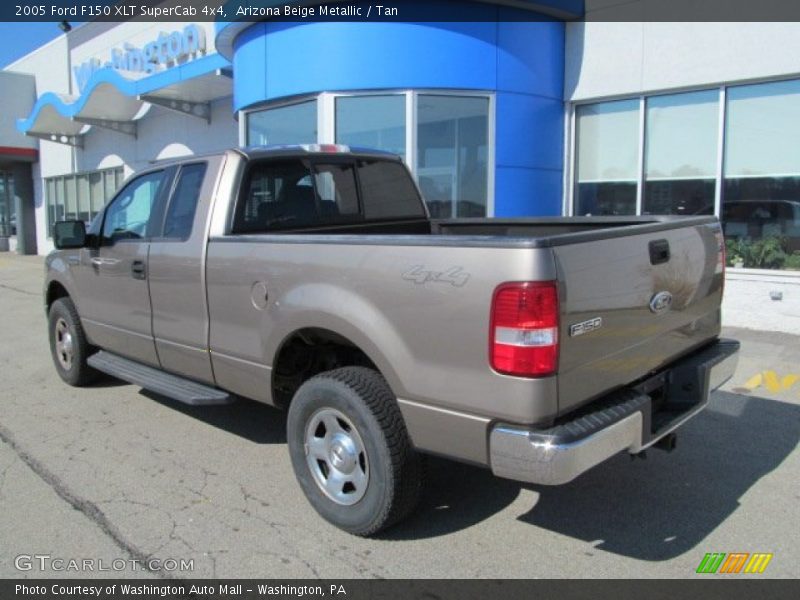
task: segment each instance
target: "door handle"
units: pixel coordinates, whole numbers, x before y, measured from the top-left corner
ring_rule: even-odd
[[[102,257],[91,257],[90,262],[95,266],[101,266],[105,265],[109,266],[119,264],[119,259],[110,258]]]
[[[134,279],[142,279],[142,280],[146,278],[146,270],[144,262],[139,260],[133,260],[131,267],[132,275]]]

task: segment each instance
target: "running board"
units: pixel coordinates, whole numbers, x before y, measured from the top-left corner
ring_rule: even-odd
[[[180,402],[195,406],[223,405],[233,403],[235,398],[226,392],[216,388],[189,380],[105,351],[99,351],[87,359],[87,363],[94,369]]]

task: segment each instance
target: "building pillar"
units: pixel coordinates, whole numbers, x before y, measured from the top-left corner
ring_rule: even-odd
[[[13,200],[15,204],[17,235],[17,253],[21,255],[37,254],[35,210],[34,191],[32,173],[32,167],[30,163],[16,162],[9,169],[13,176]]]

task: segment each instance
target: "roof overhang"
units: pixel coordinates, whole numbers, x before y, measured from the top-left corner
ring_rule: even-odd
[[[216,53],[152,75],[136,78],[135,74],[116,70],[109,67],[96,71],[88,81],[82,94],[76,97],[49,93],[40,96],[28,117],[17,121],[17,129],[32,137],[81,147],[83,137],[93,125],[136,136],[136,123],[147,111],[148,105],[155,104],[190,115],[210,119],[210,102],[233,94],[229,60]]]

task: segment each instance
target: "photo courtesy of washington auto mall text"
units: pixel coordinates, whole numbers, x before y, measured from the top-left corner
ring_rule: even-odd
[[[34,585],[18,583],[14,586],[15,597],[67,599],[76,598],[96,598],[100,599],[113,598],[182,598],[202,600],[212,598],[245,598],[282,597],[302,598],[307,597],[347,597],[346,587],[342,583],[321,585],[250,583],[216,583],[199,581],[195,583],[116,583],[106,584],[46,583]]]

